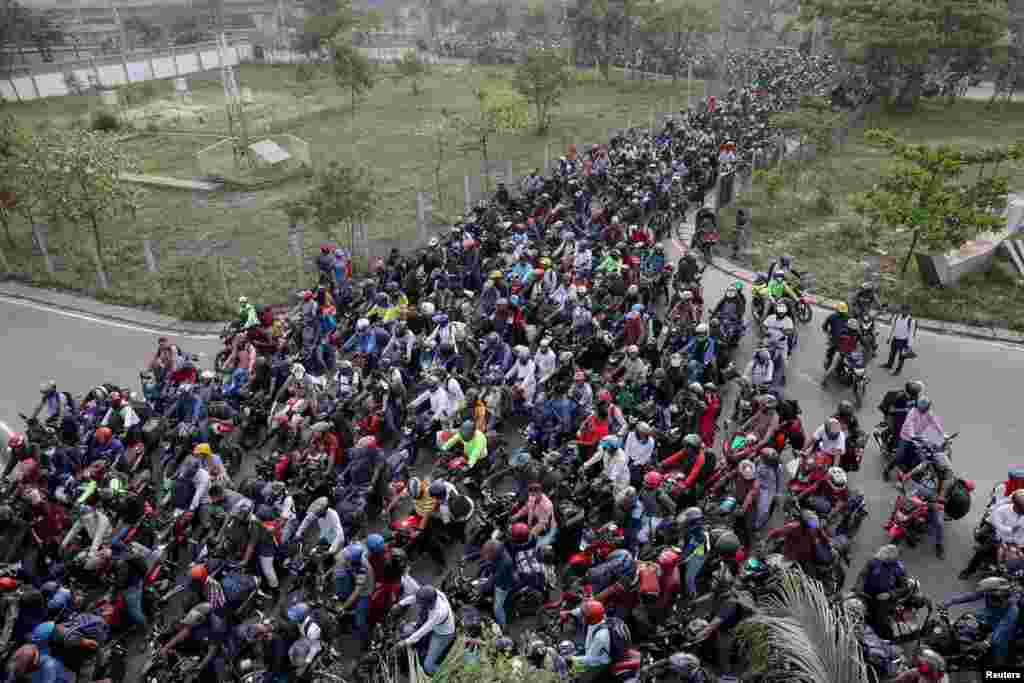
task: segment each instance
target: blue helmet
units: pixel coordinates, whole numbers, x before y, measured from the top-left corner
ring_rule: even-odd
[[[644,312],[645,309],[643,304],[637,303],[638,304],[634,304],[631,308],[631,311],[639,314]]]
[[[45,643],[50,641],[56,629],[56,624],[52,621],[46,621],[36,626],[32,631],[29,640],[30,643]]]
[[[301,623],[310,615],[311,609],[307,603],[300,602],[288,608],[287,615],[288,620],[294,623]]]
[[[358,544],[351,544],[345,548],[343,552],[343,556],[346,561],[350,563],[356,563],[361,561],[363,556],[363,547]]]
[[[71,591],[65,588],[59,588],[49,600],[47,604],[48,609],[53,610],[60,610],[69,607],[72,603],[73,599],[73,595]]]
[[[510,304],[514,306],[516,306],[520,305],[520,299],[518,295],[512,295],[510,298]]]
[[[371,554],[375,554],[384,551],[386,547],[386,542],[382,535],[374,533],[376,534],[370,534],[367,538],[366,544],[367,548]]]

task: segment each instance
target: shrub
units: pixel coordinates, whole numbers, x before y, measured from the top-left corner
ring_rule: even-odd
[[[95,131],[112,132],[119,130],[121,127],[121,123],[119,119],[114,113],[107,111],[98,111],[93,113],[91,117],[90,128]]]
[[[316,71],[313,65],[305,62],[297,64],[295,75],[295,80],[300,83],[306,83],[314,79],[316,75]]]

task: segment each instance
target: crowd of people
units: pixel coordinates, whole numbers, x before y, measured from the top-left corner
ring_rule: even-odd
[[[375,272],[357,278],[345,252],[325,244],[317,260],[318,282],[292,307],[257,306],[243,296],[213,367],[163,338],[136,391],[103,383],[78,397],[47,381],[23,433],[9,439],[3,518],[7,543],[0,585],[9,605],[8,679],[52,682],[123,680],[136,643],[147,646],[141,681],[237,681],[371,680],[388,655],[412,648],[429,676],[437,672],[462,633],[467,657],[480,656],[489,621],[501,628],[496,653],[577,681],[673,680],[694,683],[747,675],[733,636],[788,571],[814,577],[856,623],[868,665],[905,683],[943,680],[957,637],[901,655],[899,617],[923,604],[923,594],[887,544],[847,588],[843,559],[867,509],[852,484],[868,435],[849,400],[839,402],[832,418],[805,434],[798,401],[786,391],[786,362],[798,350],[803,280],[793,259],[783,255],[752,289],[739,281],[722,292],[704,292],[701,263],[690,251],[674,264],[662,246],[663,226],[694,218],[699,237],[718,231],[713,214],[699,210],[723,165],[750,161],[773,135],[767,118],[809,94],[829,94],[837,69],[827,58],[782,51],[753,58],[751,83],[678,116],[659,131],[629,131],[580,154],[571,149],[548,173],[530,173],[517,193],[504,186],[420,250],[392,254]],[[945,451],[949,441],[921,382],[911,381],[880,405],[888,427],[875,433],[907,493],[908,515],[892,519],[902,532],[928,534],[941,557],[944,519],[963,507],[964,483],[953,475]],[[986,601],[973,636],[985,661],[1006,662],[1015,656],[1018,582],[991,569],[1013,566],[1024,507],[1024,473],[1014,471],[986,519],[989,541],[964,574],[986,573],[977,590],[949,602]],[[867,286],[821,328],[832,341],[824,369],[841,378],[871,346],[858,322],[870,317],[877,293]],[[756,337],[751,361],[737,357],[746,337]],[[519,644],[509,637],[529,624]]]

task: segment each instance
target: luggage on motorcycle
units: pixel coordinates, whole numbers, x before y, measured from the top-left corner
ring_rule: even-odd
[[[612,662],[617,662],[626,656],[626,654],[632,644],[631,634],[628,627],[623,620],[617,617],[611,616],[606,617],[604,626],[608,629],[609,635],[609,654]]]
[[[971,506],[971,492],[963,479],[957,478],[946,496],[945,513],[948,517],[954,520],[959,520],[969,513]]]

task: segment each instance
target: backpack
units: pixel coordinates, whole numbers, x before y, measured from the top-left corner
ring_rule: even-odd
[[[958,520],[967,515],[971,507],[971,494],[962,478],[957,478],[946,496],[945,513],[948,517],[954,520]]]
[[[617,662],[624,658],[632,643],[631,635],[628,627],[623,620],[618,617],[610,616],[605,619],[605,626],[609,633],[609,653],[612,663]]]

